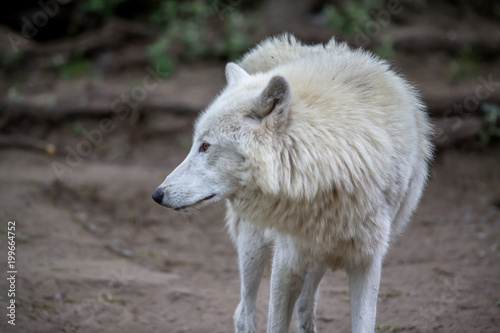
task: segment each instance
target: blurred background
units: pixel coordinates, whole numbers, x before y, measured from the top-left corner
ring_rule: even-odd
[[[183,159],[190,149],[193,121],[225,85],[224,66],[264,38],[287,31],[309,44],[326,42],[332,37],[375,52],[420,90],[435,125],[436,156],[430,171],[430,182],[411,226],[394,244],[384,265],[377,320],[377,332],[499,332],[500,324],[500,2],[491,0],[359,0],[355,1],[133,0],[17,0],[0,12],[0,219],[0,246],[6,251],[0,269],[7,271],[7,222],[16,220],[16,326],[9,325],[4,313],[0,322],[0,332],[233,332],[232,315],[239,301],[239,281],[235,251],[224,229],[224,203],[209,207],[193,215],[179,215],[157,205],[150,197],[154,190]],[[350,331],[348,282],[343,272],[328,273],[321,287],[317,319],[319,332]],[[258,299],[259,331],[265,332],[268,288],[267,272]],[[10,304],[7,280],[0,280],[0,309]]]

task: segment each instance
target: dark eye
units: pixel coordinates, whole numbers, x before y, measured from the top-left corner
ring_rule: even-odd
[[[205,142],[204,142],[200,145],[199,150],[199,152],[203,152],[207,151],[210,146],[211,145]]]

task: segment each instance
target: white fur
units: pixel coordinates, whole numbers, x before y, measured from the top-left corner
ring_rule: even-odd
[[[237,247],[241,279],[241,301],[235,313],[236,332],[255,332],[257,323],[255,301],[264,265],[271,245],[274,241],[268,332],[287,332],[294,306],[300,332],[316,332],[314,316],[318,286],[327,269],[346,269],[349,275],[352,327],[353,333],[373,332],[382,261],[392,237],[401,232],[418,204],[426,179],[427,165],[432,153],[430,141],[431,127],[423,106],[415,90],[402,78],[393,72],[386,63],[364,51],[351,49],[345,44],[338,44],[333,40],[326,45],[305,46],[290,35],[283,35],[263,42],[245,55],[239,65],[229,63],[226,69],[228,85],[196,122],[193,148],[187,158],[165,181],[159,188],[164,194],[162,204],[178,210],[189,210],[223,198],[228,199],[227,224]],[[210,143],[208,150],[199,152],[203,143]]]

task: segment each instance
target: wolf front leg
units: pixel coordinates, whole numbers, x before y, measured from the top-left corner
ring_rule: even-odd
[[[256,300],[257,294],[264,268],[269,257],[270,247],[270,242],[265,236],[265,231],[257,228],[247,222],[241,221],[239,227],[236,244],[237,246],[239,267],[241,283],[241,299],[234,315],[235,331],[238,333],[252,333],[256,332],[257,323],[256,308]]]
[[[349,286],[351,309],[351,324],[353,333],[373,333],[376,321],[376,310],[378,294],[380,282],[382,262],[382,255],[376,255],[368,264],[361,267],[357,267],[349,270]]]
[[[307,265],[301,262],[300,256],[295,250],[290,240],[285,236],[277,236],[275,241],[271,280],[271,292],[269,306],[268,324],[267,333],[284,333],[288,332],[289,327],[295,303],[300,292],[307,272]]]
[[[295,306],[295,310],[298,330],[301,333],[317,333],[315,315],[317,300],[317,293],[319,285],[326,272],[326,268],[314,265],[313,267],[309,267],[303,283],[302,284],[299,296]]]

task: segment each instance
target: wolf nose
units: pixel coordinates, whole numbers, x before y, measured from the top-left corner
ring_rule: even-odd
[[[157,188],[155,192],[154,192],[152,196],[153,200],[159,204],[162,204],[164,193],[162,189],[158,188]]]

